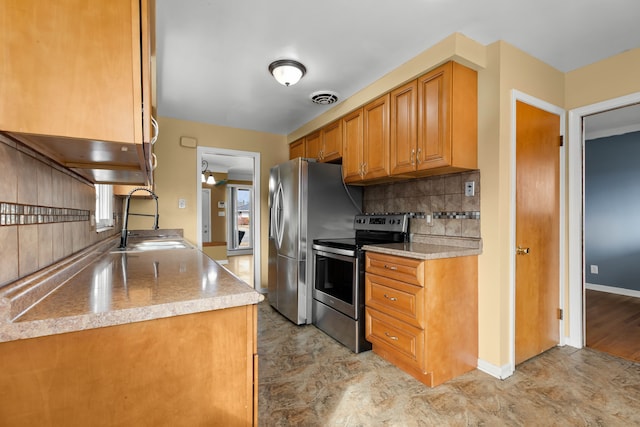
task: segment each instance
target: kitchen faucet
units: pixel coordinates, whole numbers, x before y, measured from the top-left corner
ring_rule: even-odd
[[[121,238],[119,248],[123,249],[127,247],[128,233],[127,227],[128,225],[128,219],[129,215],[146,216],[154,216],[154,221],[153,230],[157,230],[159,228],[158,223],[159,218],[158,207],[158,196],[152,191],[144,187],[137,187],[130,191],[126,199],[124,216],[123,223],[123,227],[121,233]],[[149,214],[129,213],[130,199],[133,193],[138,191],[147,191],[155,201],[156,207],[156,211],[155,215]]]

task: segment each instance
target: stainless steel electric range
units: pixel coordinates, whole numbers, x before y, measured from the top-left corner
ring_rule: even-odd
[[[356,353],[371,349],[371,344],[365,340],[364,308],[365,304],[365,252],[361,249],[365,245],[400,242],[407,242],[409,238],[409,219],[411,215],[406,213],[367,214],[357,215],[354,220],[355,236],[350,238],[322,239],[313,241],[314,267],[315,272],[312,307],[312,323],[317,327]]]

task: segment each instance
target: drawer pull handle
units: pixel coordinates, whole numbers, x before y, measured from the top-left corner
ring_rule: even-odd
[[[398,337],[392,335],[387,332],[385,332],[385,336],[386,336],[390,339],[396,341],[398,340]]]
[[[391,301],[397,301],[397,298],[395,297],[391,297],[386,294],[384,294],[384,296],[385,298],[390,300]]]
[[[385,269],[394,270],[394,271],[397,270],[397,266],[390,266],[385,264],[384,267]]]

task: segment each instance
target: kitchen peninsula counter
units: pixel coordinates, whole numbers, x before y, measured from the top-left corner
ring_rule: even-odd
[[[421,235],[419,236],[413,236],[410,242],[402,243],[396,243],[365,245],[361,248],[365,251],[410,258],[425,260],[458,257],[462,256],[479,255],[482,253],[482,240],[474,238],[434,237]]]
[[[63,283],[54,283],[42,286],[56,287],[47,296],[29,306],[20,299],[28,297],[27,292],[9,289],[0,291],[0,342],[36,337],[129,323],[259,303],[264,297],[224,268],[195,248],[126,252],[116,252],[118,239],[114,238],[88,255],[96,258]],[[26,307],[24,311],[19,310],[21,305]],[[39,285],[32,282],[31,288]]]
[[[264,297],[190,244],[172,237],[152,247],[168,246],[174,249],[140,250],[118,251],[118,238],[102,242],[35,274],[0,289],[0,389],[9,391],[0,401],[0,426],[38,425],[62,426],[79,425],[105,426],[120,425],[210,425],[241,426],[257,425],[257,304]]]

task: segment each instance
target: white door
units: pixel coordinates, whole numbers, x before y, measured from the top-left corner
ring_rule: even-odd
[[[210,212],[211,208],[211,189],[202,189],[202,200],[201,204],[202,210],[201,214],[202,220],[202,243],[210,242],[211,240],[210,228],[211,220]]]

